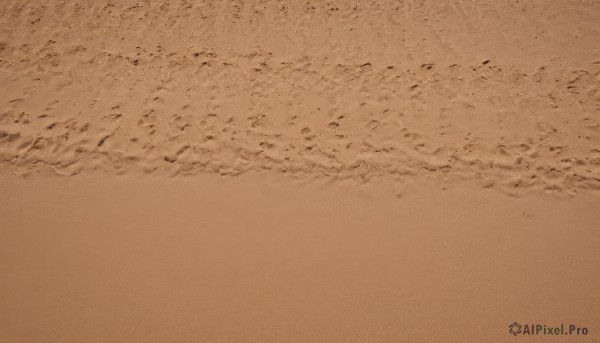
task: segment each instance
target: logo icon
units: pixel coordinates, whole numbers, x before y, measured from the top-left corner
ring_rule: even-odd
[[[512,335],[516,336],[522,332],[522,328],[521,325],[516,322],[515,322],[509,325],[509,333],[514,334]]]

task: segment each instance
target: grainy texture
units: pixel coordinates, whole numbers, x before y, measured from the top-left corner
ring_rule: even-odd
[[[420,177],[460,179],[517,195],[530,188],[556,192],[593,191],[600,189],[600,23],[600,5],[594,1],[381,1],[296,2],[286,1],[61,1],[29,2],[10,0],[1,4],[0,95],[0,162],[22,174],[45,168],[69,175],[98,168],[112,173],[166,171],[172,174],[205,172],[236,175],[249,171],[275,170],[298,178],[327,176],[364,181],[379,175],[403,181]]]
[[[512,342],[516,340],[600,342],[600,1],[585,0],[384,0],[380,1],[196,0],[0,0],[0,343],[74,342]],[[587,337],[512,337],[507,326],[515,321],[522,324],[577,325],[589,328]]]

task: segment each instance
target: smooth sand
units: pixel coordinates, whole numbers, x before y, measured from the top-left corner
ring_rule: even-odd
[[[0,11],[0,341],[17,342],[231,342],[393,342],[404,341],[493,342],[515,340],[508,332],[509,323],[574,324],[588,327],[590,335],[566,340],[598,341],[600,310],[600,23],[600,3],[591,0],[473,1],[151,1],[39,1],[3,0]]]
[[[479,191],[474,187],[452,187],[442,192],[428,184],[413,184],[402,198],[347,184],[301,186],[277,182],[257,187],[263,180],[206,177],[183,179],[107,177],[43,178],[22,179],[12,176],[2,179],[3,232],[0,241],[1,302],[0,337],[3,342],[127,342],[396,342],[400,341],[497,342],[518,340],[507,332],[513,321],[557,324],[565,322],[589,327],[590,335],[567,340],[597,342],[599,308],[600,260],[598,225],[600,218],[597,197],[583,194],[565,202],[552,196],[529,196],[515,200],[492,190]]]

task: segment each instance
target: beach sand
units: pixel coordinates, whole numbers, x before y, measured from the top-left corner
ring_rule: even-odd
[[[600,3],[588,1],[305,1],[33,1],[4,0],[0,6],[0,342],[407,342],[600,341],[600,21]],[[511,323],[557,326],[573,324],[587,329],[587,335],[513,337],[508,328]]]

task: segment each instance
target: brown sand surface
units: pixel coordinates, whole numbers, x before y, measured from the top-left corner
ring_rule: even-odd
[[[0,2],[0,302],[0,342],[199,342],[445,342],[547,341],[550,337],[511,337],[509,323],[576,324],[590,328],[586,337],[552,337],[556,341],[600,341],[600,8],[600,2],[591,0],[299,1],[4,0]]]
[[[259,186],[266,178],[225,180],[215,176],[189,179],[89,177],[59,178],[49,182],[42,178],[25,179],[11,176],[2,179],[3,228],[0,241],[0,271],[3,281],[0,287],[0,340],[4,342],[338,342],[498,342],[519,340],[508,333],[508,325],[515,321],[554,324],[560,323],[586,325],[592,332],[586,337],[568,337],[567,341],[598,342],[600,262],[597,197],[584,194],[565,202],[552,196],[528,196],[515,200],[492,190],[478,191],[476,187],[452,186],[442,193],[434,185],[413,184],[401,199],[370,189],[357,190],[352,184],[316,185],[294,185],[276,180]]]

